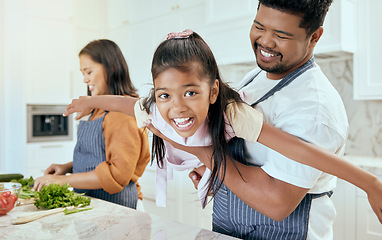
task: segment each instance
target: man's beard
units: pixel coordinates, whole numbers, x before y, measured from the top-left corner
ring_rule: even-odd
[[[284,56],[280,53],[278,53],[280,56],[280,62],[275,65],[271,67],[266,67],[262,65],[262,64],[257,61],[257,65],[263,70],[269,73],[274,74],[279,74],[284,72],[290,69],[290,66],[285,65],[287,64],[282,63],[283,57]],[[255,41],[254,46],[256,59],[257,59],[258,49],[258,45]]]

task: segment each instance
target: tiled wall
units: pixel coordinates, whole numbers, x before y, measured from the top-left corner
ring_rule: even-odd
[[[322,59],[316,58],[316,61],[337,90],[340,94],[344,102],[349,120],[349,133],[345,155],[352,155],[382,158],[382,100],[372,100],[362,101],[353,99],[353,62],[351,57],[346,57],[344,58]],[[234,82],[238,81],[250,70],[254,68],[254,63],[250,63],[246,64],[242,64],[219,66],[224,80],[230,82]]]

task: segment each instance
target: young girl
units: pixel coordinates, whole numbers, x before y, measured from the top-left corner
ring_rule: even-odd
[[[234,135],[241,136],[251,141],[255,140],[294,160],[311,166],[344,179],[366,191],[369,197],[369,201],[378,218],[382,221],[382,183],[373,175],[346,162],[334,154],[324,151],[313,145],[264,123],[261,115],[241,101],[239,94],[230,88],[221,80],[217,65],[212,53],[208,46],[199,35],[191,31],[187,31],[177,34],[170,34],[166,40],[160,44],[154,55],[152,65],[152,74],[154,82],[154,90],[148,98],[141,101],[135,98],[124,98],[112,96],[82,97],[69,104],[64,115],[79,112],[76,118],[80,118],[94,108],[103,108],[112,111],[121,111],[131,116],[137,117],[138,123],[142,119],[140,105],[153,116],[142,117],[152,119],[152,124],[146,124],[154,134],[152,160],[157,156],[158,166],[163,167],[169,164],[187,165],[186,161],[176,162],[189,156],[177,151],[181,150],[197,157],[211,172],[206,191],[215,194],[219,193],[219,189],[225,178],[227,166],[234,166],[242,172],[246,157],[243,142]],[[249,206],[272,217],[272,209],[262,209],[254,203]],[[241,181],[248,181],[248,177],[243,177]],[[273,189],[264,189],[263,191],[273,191]],[[241,160],[242,163],[233,160]]]
[[[73,160],[65,164],[53,164],[45,170],[44,175],[35,180],[34,188],[38,191],[45,185],[53,183],[61,184],[68,183],[79,192],[83,192],[91,196],[132,208],[137,208],[138,199],[143,199],[137,179],[141,177],[150,159],[150,152],[147,131],[137,128],[134,118],[118,112],[108,112],[101,109],[94,109],[88,121],[81,121],[79,125],[77,143],[73,155]],[[118,46],[110,40],[100,39],[89,43],[79,52],[80,69],[84,76],[83,82],[87,85],[88,95],[95,96],[107,94],[112,95],[120,95],[137,96],[135,88],[130,79],[127,64]],[[68,175],[65,173],[73,173]]]

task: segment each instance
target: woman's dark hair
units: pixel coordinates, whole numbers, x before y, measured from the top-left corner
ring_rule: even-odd
[[[125,59],[120,49],[113,41],[105,39],[98,39],[100,40],[95,40],[89,43],[79,52],[79,56],[83,55],[87,55],[95,62],[99,63],[103,65],[106,71],[107,77],[106,81],[107,87],[107,95],[128,95],[134,97],[138,96],[136,95],[137,90],[132,83],[130,78],[129,73],[128,67]],[[88,89],[88,96],[90,93]]]
[[[209,105],[208,122],[209,130],[212,141],[213,153],[213,167],[211,176],[209,180],[208,192],[216,192],[220,187],[224,179],[226,167],[226,155],[233,159],[241,158],[232,153],[225,137],[225,126],[224,111],[226,106],[233,101],[242,102],[239,94],[222,81],[216,61],[212,52],[207,44],[198,34],[194,32],[189,37],[183,38],[174,38],[166,40],[159,45],[154,54],[153,58],[151,71],[153,80],[162,72],[170,68],[174,68],[182,72],[193,74],[198,74],[200,79],[209,79],[210,87],[214,83],[216,78],[219,82],[219,93],[216,102]],[[165,152],[165,148],[163,140],[154,135],[152,149],[152,162],[156,157],[159,168],[163,166],[163,160]],[[152,92],[144,105],[147,112],[151,104],[155,101],[155,96]],[[240,145],[235,144],[239,151],[237,152],[243,152],[244,146],[243,141]],[[222,181],[218,182],[218,176],[223,176]]]
[[[308,37],[321,26],[323,25],[325,17],[333,0],[259,0],[258,8],[261,5],[278,10],[278,11],[285,12],[291,14],[300,16],[302,19],[300,25],[301,28],[305,28]]]

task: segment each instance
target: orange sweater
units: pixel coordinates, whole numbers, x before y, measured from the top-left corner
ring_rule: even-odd
[[[105,147],[106,161],[101,163],[96,167],[95,172],[104,190],[109,193],[112,194],[119,192],[131,181],[135,182],[137,186],[139,199],[142,199],[142,194],[138,182],[138,178],[141,177],[150,159],[150,153],[147,129],[138,129],[135,118],[126,115],[122,113],[114,112],[109,112],[105,117],[103,124],[103,130],[105,142]],[[104,110],[96,109],[93,114],[91,120],[93,120],[103,116],[105,112]]]

